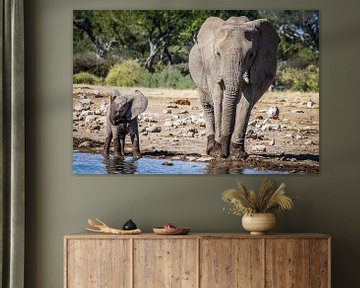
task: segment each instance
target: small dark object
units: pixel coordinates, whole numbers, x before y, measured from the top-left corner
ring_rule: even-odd
[[[135,223],[130,219],[123,225],[123,230],[133,230],[137,229],[137,227]]]

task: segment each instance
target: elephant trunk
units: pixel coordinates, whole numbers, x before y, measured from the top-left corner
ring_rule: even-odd
[[[222,124],[221,122],[222,151],[223,157],[227,158],[230,153],[230,142],[234,127],[235,116],[236,112],[236,106],[239,99],[240,91],[242,85],[250,83],[249,73],[246,68],[240,65],[240,70],[238,66],[237,68],[231,67],[230,71],[226,71],[225,75],[230,76],[223,79],[225,86],[223,97],[222,108]]]
[[[234,124],[234,120],[237,98],[238,100],[238,88],[234,88],[229,90],[227,88],[224,92],[223,102],[222,121],[221,133],[222,145],[222,151],[223,157],[228,158],[229,154],[231,135],[233,131]]]

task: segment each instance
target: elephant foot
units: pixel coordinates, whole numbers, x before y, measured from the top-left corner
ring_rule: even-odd
[[[121,159],[125,158],[124,157],[121,153],[117,152],[115,152],[114,157],[120,160]]]
[[[230,137],[229,135],[227,136],[223,136],[222,139],[222,153],[221,157],[224,158],[228,158],[230,154]]]
[[[215,145],[215,135],[209,135],[207,138],[207,147],[206,151],[207,155],[210,155],[210,153],[213,149]]]
[[[140,151],[133,151],[132,155],[133,153],[133,159],[136,160],[142,157]]]
[[[208,155],[209,155],[215,158],[220,158],[222,155],[222,148],[221,143],[214,141],[214,145],[212,149],[210,151]]]
[[[109,157],[109,149],[105,148],[104,148],[102,152],[102,155],[105,157]]]
[[[244,159],[248,158],[249,154],[244,150],[244,146],[239,144],[231,143],[230,146],[230,156],[232,160],[237,160]]]

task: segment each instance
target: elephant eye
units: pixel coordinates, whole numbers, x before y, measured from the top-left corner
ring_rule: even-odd
[[[248,56],[251,60],[254,56],[254,53],[252,52],[250,52]]]

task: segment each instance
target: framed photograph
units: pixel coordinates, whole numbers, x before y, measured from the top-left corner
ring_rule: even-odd
[[[77,10],[73,10],[73,174],[318,174],[319,168],[319,10]]]

